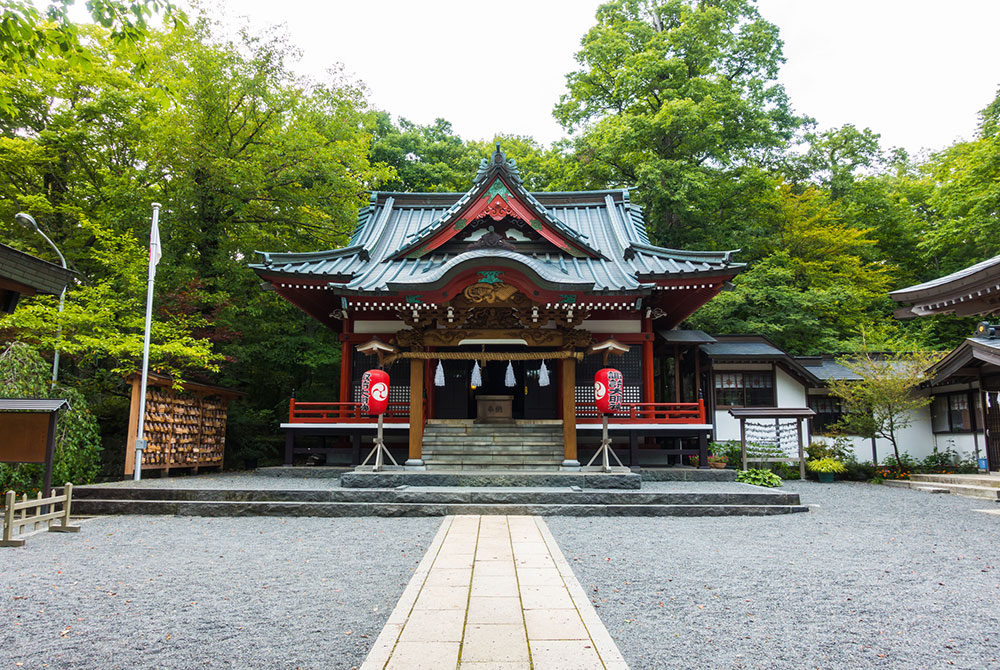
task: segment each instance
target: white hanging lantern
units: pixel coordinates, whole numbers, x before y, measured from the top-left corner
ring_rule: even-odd
[[[474,387],[478,387],[482,386],[481,368],[478,362],[479,361],[475,361],[471,376],[471,385]]]
[[[541,387],[547,387],[550,383],[549,374],[549,370],[548,370],[544,360],[543,360],[539,369],[538,376],[538,385]]]
[[[513,368],[511,361],[508,361],[508,366],[506,371],[505,382],[505,387],[513,387],[516,385],[516,381]]]
[[[434,382],[436,387],[441,387],[445,386],[445,379],[443,367],[442,363],[439,359],[436,370]]]

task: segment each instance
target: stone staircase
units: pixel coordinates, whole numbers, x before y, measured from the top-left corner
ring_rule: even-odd
[[[541,423],[491,424],[466,421],[429,420],[425,428],[423,440],[423,460],[429,470],[554,470],[559,468],[563,460],[562,426],[558,423]]]
[[[898,481],[888,480],[884,483],[895,486],[936,493],[949,493],[962,496],[986,499],[1000,502],[1000,476],[983,474],[977,475],[939,474],[912,474],[910,481],[902,480]]]

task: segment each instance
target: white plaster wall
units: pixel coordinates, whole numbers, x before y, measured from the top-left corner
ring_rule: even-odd
[[[961,457],[965,458],[974,456],[975,452],[976,442],[978,441],[980,457],[985,457],[985,440],[981,429],[975,437],[972,433],[941,433],[934,435],[935,442],[939,450],[942,451],[950,447],[959,453]]]
[[[779,367],[775,371],[775,389],[777,406],[787,408],[800,408],[807,407],[805,386]],[[740,440],[740,432],[739,421],[731,416],[727,410],[715,410],[715,441]],[[718,372],[734,369],[770,369],[766,366],[718,366],[714,369]],[[808,444],[809,437],[807,428],[803,443]]]
[[[931,454],[935,445],[935,437],[931,428],[930,407],[925,407],[910,413],[912,423],[902,431],[897,438],[900,452],[905,452],[917,459],[922,459]],[[857,436],[847,436],[857,460],[864,462],[872,462],[872,448],[870,439]],[[894,455],[893,448],[889,440],[881,438],[876,440],[877,459],[881,463],[886,458]],[[825,436],[816,436],[814,441],[831,443],[834,438]],[[962,450],[956,446],[957,451]]]

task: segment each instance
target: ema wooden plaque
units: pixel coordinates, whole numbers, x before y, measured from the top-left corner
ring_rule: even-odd
[[[49,413],[0,412],[0,462],[15,463],[45,463],[50,417]]]

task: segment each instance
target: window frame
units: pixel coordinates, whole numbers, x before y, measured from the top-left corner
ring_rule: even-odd
[[[980,420],[978,415],[981,409],[978,405],[980,395],[978,390],[974,389],[948,392],[933,395],[935,400],[943,397],[946,407],[944,415],[948,428],[944,430],[934,429],[935,415],[934,401],[930,402],[931,423],[932,433],[936,435],[941,434],[970,434],[978,432],[982,428],[979,426]],[[956,429],[952,420],[951,398],[955,396],[964,396],[967,402],[971,427]]]
[[[715,402],[715,409],[720,410],[727,410],[732,408],[755,407],[777,407],[777,385],[776,372],[774,367],[767,370],[727,370],[713,369],[712,374],[712,384],[713,398]],[[720,375],[727,375],[738,374],[743,376],[749,373],[766,375],[770,377],[771,404],[765,405],[747,405],[747,391],[751,388],[746,385],[745,377],[739,390],[742,391],[743,399],[743,404],[720,404],[719,399],[719,392],[721,389],[716,384],[716,378]]]

